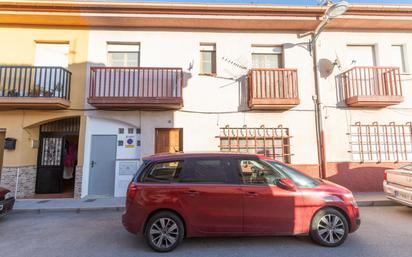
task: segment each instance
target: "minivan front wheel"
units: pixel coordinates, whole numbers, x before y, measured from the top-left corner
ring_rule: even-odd
[[[345,241],[348,234],[349,229],[348,222],[345,216],[337,210],[332,208],[325,208],[318,211],[315,215],[312,220],[310,235],[313,240],[317,243],[321,245],[331,247],[335,247],[341,245]]]
[[[150,247],[156,251],[161,252],[167,252],[172,250],[180,244],[183,239],[184,233],[184,226],[182,220],[175,214],[171,212],[166,211],[162,211],[150,217],[146,225],[145,230],[145,238],[147,243]]]

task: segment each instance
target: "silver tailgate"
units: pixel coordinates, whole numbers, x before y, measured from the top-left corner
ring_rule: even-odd
[[[395,169],[397,170],[386,170],[387,174],[387,182],[391,184],[395,184],[412,189],[412,171],[410,171],[399,169]]]

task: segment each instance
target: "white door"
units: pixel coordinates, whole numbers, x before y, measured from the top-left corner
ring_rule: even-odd
[[[35,66],[55,66],[59,67],[68,68],[69,44],[57,44],[41,43],[37,43],[36,46],[35,62]]]
[[[347,50],[347,55],[351,64],[351,66],[376,66],[375,49],[373,45],[348,45]]]

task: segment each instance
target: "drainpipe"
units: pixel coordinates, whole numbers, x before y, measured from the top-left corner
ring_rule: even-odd
[[[322,20],[318,25],[314,31],[308,32],[301,35],[302,36],[312,35],[309,44],[310,51],[312,55],[313,64],[313,68],[315,87],[315,94],[313,98],[315,105],[315,113],[317,141],[318,156],[319,166],[319,177],[322,178],[326,177],[326,164],[327,164],[325,156],[325,143],[323,125],[322,106],[320,96],[320,89],[318,72],[317,59],[317,47],[316,43],[318,37],[330,20],[342,15],[348,10],[349,6],[348,2],[344,0],[337,3],[333,3],[332,0],[323,1],[327,6],[324,12]]]
[[[322,30],[324,26],[323,24],[319,27],[320,29],[311,34],[311,43],[310,45],[312,53],[313,66],[313,70],[315,86],[315,95],[313,96],[313,100],[315,104],[315,115],[316,125],[317,147],[318,152],[319,172],[319,178],[326,178],[326,163],[325,148],[325,144],[323,124],[322,107],[320,89],[318,72],[317,57],[317,38],[321,30]]]

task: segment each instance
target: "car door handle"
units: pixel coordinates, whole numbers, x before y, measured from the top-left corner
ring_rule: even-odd
[[[246,195],[250,197],[256,197],[258,194],[259,193],[253,192],[246,192]]]
[[[189,190],[185,191],[185,194],[192,196],[198,195],[200,193],[198,191],[192,190]]]

